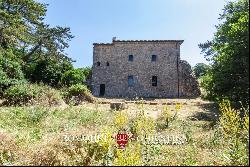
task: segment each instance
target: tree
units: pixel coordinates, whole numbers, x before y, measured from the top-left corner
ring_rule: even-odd
[[[64,55],[64,49],[68,47],[69,47],[68,43],[73,37],[71,34],[70,30],[68,27],[64,28],[59,26],[52,28],[49,27],[49,25],[45,25],[41,24],[43,25],[39,25],[33,35],[33,43],[32,47],[28,46],[25,47],[27,54],[24,55],[22,59],[26,62],[34,61],[34,59],[38,59],[42,56],[56,57],[61,58],[61,57],[66,58],[68,57]],[[73,61],[72,60],[68,58],[69,61]]]
[[[46,14],[46,7],[47,5],[39,3],[33,0],[0,0],[0,51],[5,62],[10,59],[15,61],[21,69],[27,79],[33,82],[44,82],[53,86],[58,86],[62,76],[67,71],[73,69],[72,60],[64,53],[64,49],[68,47],[68,43],[73,37],[70,32],[70,28],[57,26],[55,27],[50,27],[49,25],[45,24],[43,20]]]
[[[16,60],[11,50],[3,50],[0,45],[0,96],[1,96],[4,90],[10,86],[21,82],[25,82],[24,75],[22,71],[22,67],[21,66],[17,59]]]
[[[70,86],[76,84],[83,84],[86,80],[85,76],[82,70],[80,69],[71,69],[73,70],[66,71],[62,77],[62,84],[67,85],[65,86]]]
[[[208,75],[209,75],[209,88],[207,88],[214,98],[227,98],[234,101],[238,101],[247,102],[249,98],[249,26],[249,0],[239,0],[235,2],[230,2],[225,6],[222,14],[221,14],[219,19],[222,23],[217,26],[217,30],[212,41],[208,41],[203,44],[199,44],[199,46],[205,54],[205,58],[212,64],[211,71]]]
[[[45,16],[46,12],[46,5],[39,3],[36,2],[32,0],[0,0],[0,19],[2,23],[1,22],[0,33],[0,45],[4,48],[17,47],[21,47],[20,44],[23,43],[28,43],[32,42],[31,33],[36,29],[38,25],[42,23],[43,17]]]
[[[202,76],[206,75],[207,72],[209,68],[209,65],[207,65],[203,63],[198,63],[192,68],[194,69],[192,69],[196,77],[196,78],[200,78]]]
[[[65,72],[63,76],[62,77],[62,84],[67,85],[65,86],[70,86],[76,84],[88,84],[87,81],[89,79],[91,79],[91,68],[87,67],[83,68],[79,68],[70,70]]]
[[[45,59],[38,61],[30,70],[30,75],[29,77],[32,82],[42,82],[47,84],[51,86],[57,87],[61,85],[61,79],[63,76],[63,75],[65,72],[73,69],[73,65],[69,62],[67,60],[63,61],[59,61],[51,59]]]

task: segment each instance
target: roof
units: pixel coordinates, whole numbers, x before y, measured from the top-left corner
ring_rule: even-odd
[[[185,40],[113,40],[112,43],[93,43],[93,45],[113,45],[115,43],[163,43],[174,42],[182,44],[184,41]]]

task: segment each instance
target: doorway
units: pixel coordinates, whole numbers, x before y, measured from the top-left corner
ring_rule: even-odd
[[[105,84],[100,84],[100,92],[99,96],[104,96],[105,92]]]

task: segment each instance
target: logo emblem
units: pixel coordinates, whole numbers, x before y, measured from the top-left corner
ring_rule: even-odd
[[[126,145],[128,142],[129,136],[127,134],[123,133],[118,133],[115,137],[117,141],[117,145],[118,144],[120,149],[124,149]]]

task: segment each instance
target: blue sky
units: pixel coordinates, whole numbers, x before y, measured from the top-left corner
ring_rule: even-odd
[[[214,26],[218,24],[218,17],[227,1],[225,0],[36,0],[39,2],[45,3],[49,5],[45,22],[53,26],[57,25],[70,27],[72,34],[76,37],[70,42],[70,46],[66,51],[67,55],[77,61],[74,64],[75,67],[84,67],[92,65],[93,47],[93,43],[111,43],[112,37],[116,37],[121,40],[185,40],[181,47],[181,59],[187,60],[192,66],[201,62],[208,64],[201,53],[197,45],[211,39],[216,30]]]

